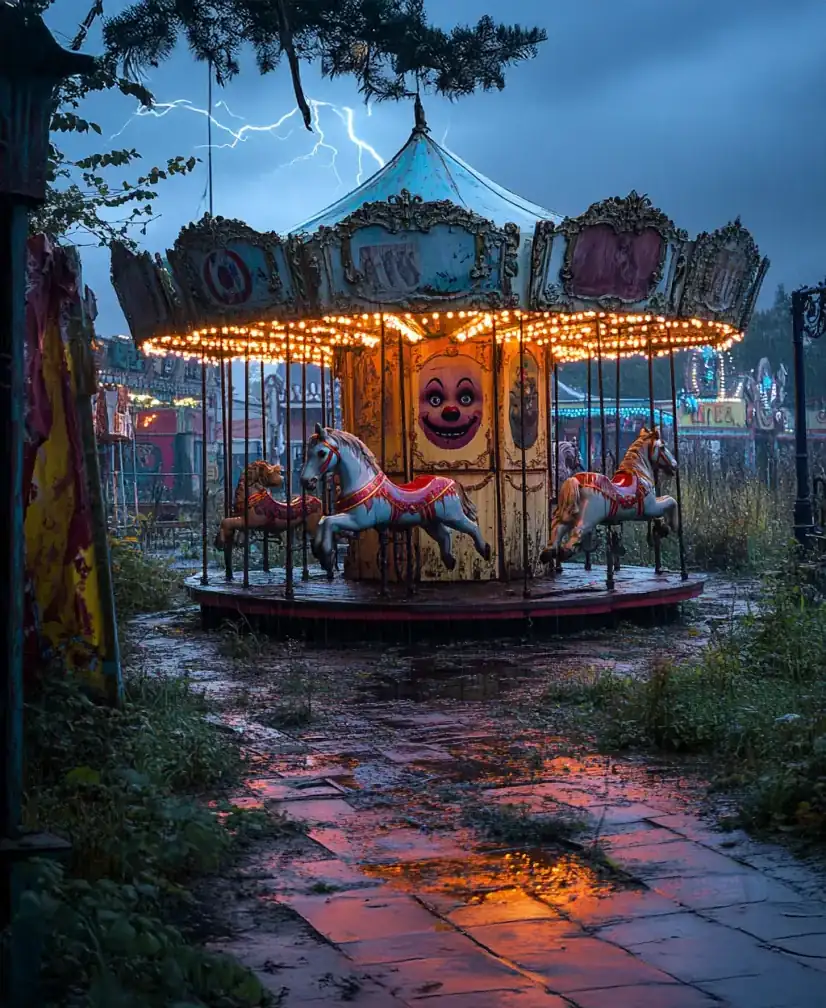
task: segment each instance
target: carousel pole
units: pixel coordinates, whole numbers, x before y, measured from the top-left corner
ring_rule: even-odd
[[[202,572],[201,583],[206,586],[209,582],[208,571],[208,520],[207,516],[208,504],[208,496],[206,475],[207,471],[207,368],[205,352],[202,356],[201,381],[202,407],[201,412],[202,437],[201,442],[201,493],[202,515]]]
[[[545,432],[546,438],[548,484],[548,528],[550,532],[552,513],[552,493],[554,466],[552,459],[552,390],[550,356],[550,349],[547,344],[544,348],[543,372],[545,376],[546,388],[546,407],[545,411],[546,417],[546,428]]]
[[[322,355],[320,367],[320,386],[321,408],[321,421],[322,427],[326,429],[328,425],[327,398],[326,376],[323,356]],[[322,508],[322,516],[328,513],[327,505],[328,501],[327,492],[327,477],[326,473],[322,476],[321,483],[320,496]]]
[[[402,334],[399,333],[398,341],[399,363],[399,384],[401,421],[402,455],[405,483],[412,482],[412,452],[408,443],[407,420],[407,410],[404,371],[404,347]],[[405,532],[406,560],[406,584],[408,596],[413,593],[413,536],[412,529],[407,528]]]
[[[234,388],[232,367],[234,358],[230,357],[227,363],[227,423],[226,427],[227,449],[227,467],[229,479],[227,485],[229,500],[229,515],[234,515],[235,508],[234,479],[234,444],[233,411]],[[225,548],[225,575],[227,580],[233,580],[233,548]]]
[[[265,366],[263,357],[260,362],[261,409],[262,451],[262,455],[265,462],[269,463],[267,439],[267,422],[266,399],[265,372]],[[269,544],[268,533],[265,528],[263,532],[262,555],[262,568],[265,573],[269,573],[270,568],[269,561]]]
[[[249,456],[249,399],[250,395],[249,352],[249,343],[245,347],[244,372],[244,520],[243,528],[244,532],[243,563],[243,585],[245,589],[249,587],[250,553],[249,500],[249,467],[250,463]]]
[[[230,488],[229,461],[227,447],[227,413],[226,390],[226,363],[222,358],[219,363],[220,375],[221,414],[222,428],[222,451],[223,457],[222,461],[223,491],[223,503],[224,517],[228,517],[230,513]]]
[[[496,521],[498,581],[508,581],[508,571],[505,553],[504,532],[502,517],[502,491],[500,478],[501,466],[500,407],[500,383],[499,385],[501,357],[498,346],[496,320],[494,316],[492,327],[492,365],[494,416],[493,432],[494,436],[493,457]]]
[[[292,503],[292,463],[291,440],[291,391],[290,380],[291,358],[291,331],[288,326],[286,333],[285,369],[286,379],[285,385],[286,425],[286,457],[285,461],[286,495],[285,569],[285,599],[290,600],[294,599],[293,566]]]
[[[675,373],[674,350],[670,347],[669,356],[671,392],[674,458],[677,464],[675,475],[675,488],[677,504],[678,528],[678,539],[681,579],[688,580],[683,524],[681,480],[679,457],[679,439],[677,413],[677,397]]]
[[[593,433],[592,424],[592,360],[589,348],[587,362],[586,405],[587,409],[586,432],[586,471],[590,472],[592,468],[592,437]],[[584,570],[589,571],[592,569],[592,552],[585,550]],[[592,540],[592,535],[587,538]]]
[[[523,597],[527,599],[530,595],[529,580],[529,546],[528,523],[527,488],[527,452],[525,442],[525,366],[524,343],[524,316],[520,313],[519,321],[520,419],[521,483],[522,535]]]
[[[601,324],[597,320],[598,384],[598,390],[600,409],[601,468],[602,474],[607,474],[607,457],[604,392]],[[613,563],[611,535],[611,526],[606,526],[605,544],[606,548],[606,590],[613,590],[615,586]]]
[[[559,363],[555,358],[554,365],[554,415],[555,437],[555,462],[554,507],[558,506],[560,479],[560,418],[559,395]],[[561,571],[561,561],[557,555],[554,566],[556,572]]]
[[[648,369],[649,391],[649,422],[651,430],[656,427],[656,415],[655,408],[654,385],[653,353],[650,339],[648,345]],[[648,521],[649,532],[653,537],[655,574],[662,574],[661,541],[653,522]],[[659,493],[655,475],[655,482],[654,493]]]
[[[384,313],[382,311],[380,319],[380,461],[382,472],[386,472],[386,334]],[[388,533],[386,529],[378,530],[379,546],[380,590],[381,596],[386,596],[388,588]],[[404,453],[404,444],[401,449]]]
[[[621,445],[620,366],[621,359],[618,340],[617,345],[615,368],[615,447],[614,472],[616,472],[621,462]],[[615,526],[610,533],[610,546],[612,553],[612,565],[614,573],[620,570],[620,534],[621,526]]]
[[[302,468],[306,461],[307,429],[307,364],[306,360],[307,346],[306,331],[302,337],[302,352],[303,356],[301,367],[302,404],[301,409],[302,437]],[[302,580],[309,580],[307,531],[306,518],[306,491],[302,482],[301,493],[301,521],[302,543]]]

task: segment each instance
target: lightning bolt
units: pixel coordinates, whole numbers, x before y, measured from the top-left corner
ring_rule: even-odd
[[[110,139],[117,139],[136,119],[151,116],[159,119],[175,111],[186,111],[209,118],[216,129],[224,133],[228,138],[226,142],[212,144],[213,149],[233,149],[257,134],[270,134],[281,142],[292,136],[292,128],[282,135],[279,131],[300,113],[297,106],[272,123],[260,125],[249,123],[243,117],[232,112],[225,101],[221,100],[214,104],[214,110],[221,108],[231,119],[240,121],[241,125],[235,128],[218,118],[209,110],[195,106],[189,99],[177,99],[171,102],[157,103],[152,106],[139,106],[137,110]],[[380,169],[385,166],[385,161],[375,148],[356,134],[355,113],[352,108],[310,98],[308,102],[311,109],[313,131],[317,138],[311,150],[278,167],[284,168],[318,156],[322,151],[329,152],[328,168],[333,171],[339,186],[344,184],[338,170],[339,149],[327,140],[321,119],[321,109],[329,109],[338,117],[345,129],[348,141],[354,146],[357,152],[356,187],[362,183],[366,171],[365,162],[372,159]],[[203,149],[209,145],[202,144],[197,147]],[[372,112],[368,105],[368,116]]]

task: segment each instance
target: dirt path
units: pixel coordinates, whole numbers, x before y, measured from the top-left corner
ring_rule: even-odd
[[[546,698],[558,679],[605,667],[636,675],[658,654],[685,654],[706,642],[711,626],[742,603],[743,591],[717,583],[682,627],[583,635],[574,639],[410,649],[313,650],[230,634],[203,633],[191,611],[142,622],[139,651],[150,669],[189,675],[216,697],[227,729],[241,732],[255,767],[236,803],[274,810],[306,825],[308,832],[273,844],[213,890],[229,934],[220,944],[254,969],[285,1006],[351,1004],[374,1006],[649,1008],[815,1008],[826,1003],[826,898],[819,875],[780,848],[716,830],[700,816],[704,791],[700,768],[595,756],[589,737]],[[571,820],[587,824],[574,836]]]

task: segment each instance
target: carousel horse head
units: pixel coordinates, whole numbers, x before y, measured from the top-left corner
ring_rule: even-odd
[[[584,470],[584,465],[577,444],[571,441],[561,441],[558,446],[558,464],[560,473],[564,473],[567,477]]]
[[[662,439],[658,428],[654,427],[650,430],[644,426],[641,430],[638,437],[627,453],[624,462],[632,460],[634,454],[641,454],[647,462],[653,475],[660,472],[668,476],[674,475],[678,467],[677,461],[671,451]]]
[[[322,477],[336,473],[340,478],[344,477],[357,480],[362,477],[368,479],[374,476],[380,471],[378,462],[368,447],[357,437],[345,431],[332,428],[326,428],[317,423],[314,431],[307,444],[305,452],[305,462],[301,472],[301,484],[306,490],[313,491]]]
[[[277,464],[271,464],[262,459],[249,464],[246,470],[247,480],[250,486],[255,485],[277,489],[283,486],[282,467]]]

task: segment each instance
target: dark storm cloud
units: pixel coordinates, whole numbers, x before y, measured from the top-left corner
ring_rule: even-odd
[[[826,29],[826,5],[820,0],[574,0],[430,0],[433,17],[444,26],[473,21],[486,12],[503,21],[542,25],[550,36],[534,62],[512,69],[505,92],[475,96],[453,105],[428,97],[427,112],[436,140],[448,129],[447,146],[497,182],[560,213],[577,214],[593,201],[635,189],[645,192],[689,232],[714,228],[739,214],[774,263],[765,288],[769,299],[777,282],[792,286],[820,278],[826,269],[822,237],[826,223],[826,134],[821,127],[826,68],[822,55]],[[329,151],[286,168],[284,164],[309,152],[315,140],[298,127],[281,141],[266,133],[215,155],[217,212],[246,218],[253,226],[286,229],[326,205],[355,184],[355,158],[340,122],[332,113],[325,122],[328,137],[342,149],[340,187],[326,165]],[[413,113],[406,105],[377,107],[369,119],[350,81],[323,82],[310,70],[306,78],[310,95],[354,107],[358,133],[388,159],[407,137]],[[194,150],[203,157],[204,119],[175,112],[162,120],[137,119],[116,143],[139,147],[147,163]],[[232,111],[260,124],[274,121],[293,104],[284,71],[260,79],[251,64],[223,95]],[[164,218],[150,229],[147,245],[154,249],[170,245],[181,226],[204,210],[204,171],[193,179],[172,182],[159,202]],[[160,100],[187,97],[203,101],[205,73],[182,51],[149,82]],[[102,332],[124,327],[108,281],[105,255],[86,253],[87,281],[100,292]],[[105,96],[95,111],[113,133],[132,111],[121,97]],[[63,3],[63,28],[70,32],[73,17]]]

